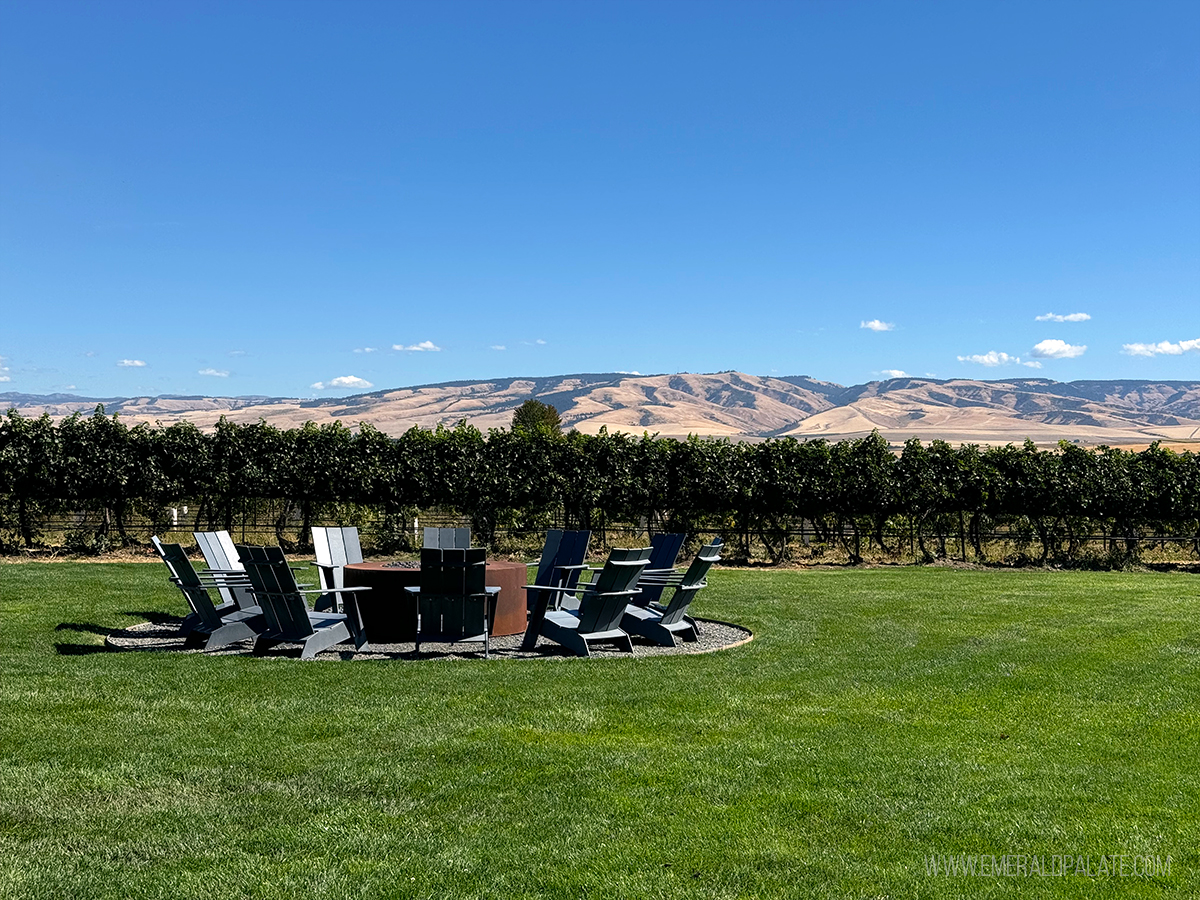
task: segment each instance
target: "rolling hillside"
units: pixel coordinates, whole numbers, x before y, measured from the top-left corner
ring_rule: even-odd
[[[266,421],[284,428],[339,419],[350,425],[365,421],[394,436],[414,426],[452,425],[463,418],[482,430],[509,425],[513,409],[531,397],[556,406],[566,426],[593,433],[601,429],[657,433],[664,436],[706,435],[748,440],[776,436],[843,438],[865,435],[876,429],[896,444],[910,437],[989,443],[1018,442],[1028,437],[1043,445],[1063,439],[1089,444],[1200,443],[1200,382],[1088,381],[1062,383],[1041,379],[994,381],[902,378],[848,387],[800,376],[778,378],[726,372],[644,376],[588,374],[420,385],[333,399],[191,397],[85,398],[69,395],[0,394],[0,408],[16,407],[23,415],[90,413],[98,402],[130,423],[188,421],[206,429],[223,416],[238,422]]]

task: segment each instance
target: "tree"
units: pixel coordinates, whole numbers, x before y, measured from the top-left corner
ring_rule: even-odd
[[[515,432],[561,434],[561,420],[558,410],[552,405],[541,402],[535,399],[530,399],[514,410],[511,429]]]

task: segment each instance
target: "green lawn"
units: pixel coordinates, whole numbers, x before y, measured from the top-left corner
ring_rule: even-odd
[[[698,604],[700,614],[742,623],[757,633],[750,645],[709,655],[614,661],[302,662],[237,656],[98,652],[104,631],[184,607],[159,564],[0,564],[0,897],[498,897],[777,897],[1198,896],[1200,886],[1200,578],[1193,575],[925,569],[716,572]],[[1061,868],[1061,857],[1127,854],[1171,859],[1171,874],[1158,877],[1066,876],[952,877],[926,874],[930,854],[1032,855]]]

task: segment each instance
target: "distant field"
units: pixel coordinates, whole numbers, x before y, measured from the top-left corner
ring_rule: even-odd
[[[1200,577],[1193,575],[901,568],[715,572],[700,613],[749,626],[757,638],[745,647],[713,654],[632,661],[377,663],[105,652],[106,631],[183,609],[160,566],[122,563],[0,564],[0,898],[653,897],[1193,897],[1200,894]],[[1025,870],[1006,877],[931,874],[927,867],[981,856],[1025,858]],[[1103,858],[1159,861],[1152,877],[1105,874]],[[1028,874],[1034,858],[1061,870],[1055,875]],[[1077,857],[1091,857],[1092,875],[1074,872]]]

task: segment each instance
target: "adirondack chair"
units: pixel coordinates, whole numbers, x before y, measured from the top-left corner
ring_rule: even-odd
[[[422,640],[435,640],[453,643],[482,641],[485,659],[490,657],[490,639],[499,587],[486,587],[486,549],[424,548],[421,554],[420,585],[405,588],[409,592],[417,594],[419,614],[415,651],[419,653]]]
[[[351,641],[358,650],[369,649],[353,593],[365,588],[344,588],[345,613],[319,612],[310,611],[304,600],[304,594],[321,594],[322,590],[303,590],[297,584],[281,548],[238,545],[237,551],[251,582],[254,598],[259,601],[265,620],[265,628],[260,637],[258,647],[279,642],[297,642],[301,644],[301,659],[313,658],[317,653],[343,642]]]
[[[551,528],[547,535],[541,558],[537,565],[533,588],[544,586],[554,589],[549,593],[544,595],[536,589],[530,589],[526,595],[529,613],[540,621],[549,606],[559,607],[563,597],[571,593],[578,583],[581,573],[588,568],[584,563],[590,539],[590,530],[566,531]],[[526,638],[523,643],[524,649],[532,649],[536,641],[538,632],[535,628],[532,633],[527,629]]]
[[[470,545],[470,528],[440,528],[428,526],[424,528],[423,549],[468,549]]]
[[[562,588],[574,588],[583,572],[589,569],[585,562],[591,534],[588,530],[568,531],[554,529],[547,531],[547,539],[539,562],[530,566],[538,566],[534,581],[535,585],[552,585]],[[528,602],[531,608],[534,604],[534,595],[530,595]],[[564,592],[559,592],[558,597],[560,599]]]
[[[642,589],[634,601],[635,605],[645,607],[660,601],[664,586],[658,579],[673,573],[679,553],[688,535],[677,533],[659,533],[651,537],[652,554],[638,586]]]
[[[201,578],[189,561],[181,545],[164,543],[156,535],[150,540],[170,573],[170,579],[182,592],[190,610],[179,630],[192,642],[197,635],[205,636],[203,649],[211,650],[243,640],[256,641],[264,623],[262,612],[255,607],[240,609],[233,603],[214,606],[209,590],[217,586],[215,582]]]
[[[240,608],[247,608],[255,606],[249,583],[229,531],[222,530],[213,532],[193,532],[193,536],[205,560],[204,576],[212,576],[222,582],[217,588],[223,603],[234,603]]]
[[[545,611],[540,620],[532,619],[525,635],[527,642],[532,629],[534,642],[539,635],[562,645],[582,656],[590,656],[589,643],[602,641],[622,644],[632,653],[632,640],[619,625],[626,607],[638,590],[635,585],[648,562],[652,548],[614,549],[596,579],[589,583],[577,585],[571,592],[580,595],[579,610],[558,609]],[[556,590],[538,586],[527,586],[531,590],[537,590],[546,595]]]
[[[337,611],[337,599],[344,587],[344,565],[364,562],[357,527],[316,527],[311,529],[314,549],[315,563],[318,568],[321,587],[328,592],[315,603],[314,608],[318,611],[327,609]]]
[[[720,559],[719,552],[720,545],[719,541],[704,546],[683,575],[674,573],[657,577],[644,572],[639,585],[643,585],[648,581],[659,582],[660,589],[673,586],[674,593],[670,602],[665,607],[656,603],[646,607],[632,603],[627,606],[621,621],[621,628],[631,634],[639,634],[665,646],[676,646],[676,635],[688,641],[697,641],[699,629],[696,622],[687,612],[698,591],[706,585],[706,577],[710,567]]]

